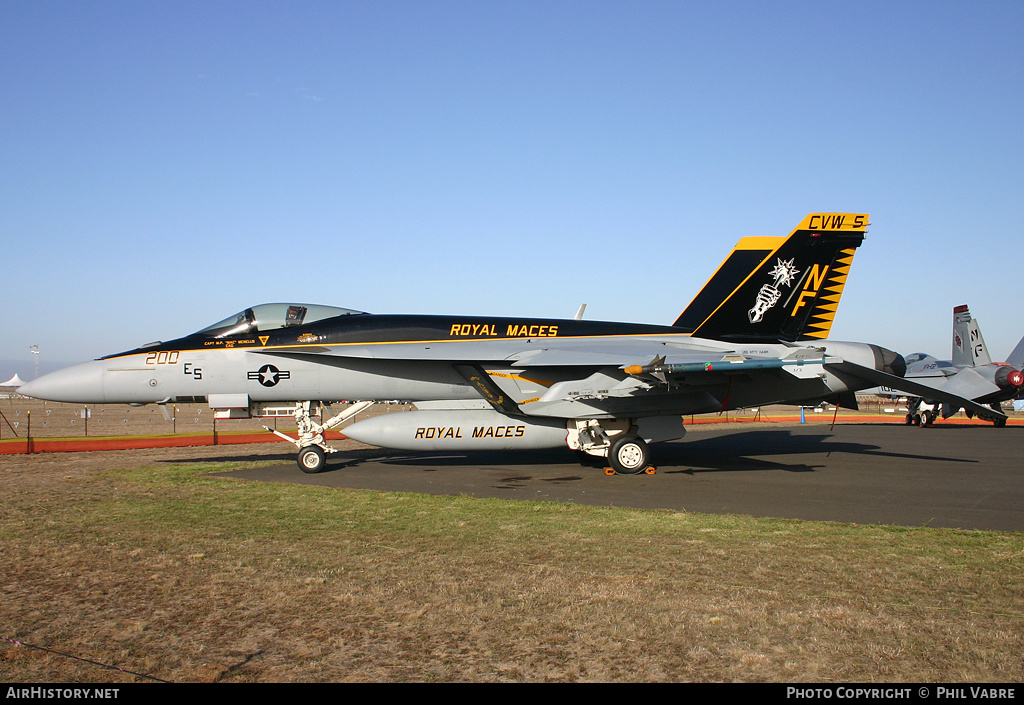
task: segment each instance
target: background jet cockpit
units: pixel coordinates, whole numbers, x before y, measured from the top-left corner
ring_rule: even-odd
[[[195,335],[217,338],[223,338],[298,326],[333,317],[348,315],[366,315],[365,312],[331,306],[302,304],[270,303],[252,307],[198,331]]]

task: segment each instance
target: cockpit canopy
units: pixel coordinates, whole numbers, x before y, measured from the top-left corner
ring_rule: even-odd
[[[277,303],[269,303],[252,307],[198,331],[196,335],[221,338],[298,326],[333,317],[348,315],[367,315],[363,312],[344,308],[320,305]]]

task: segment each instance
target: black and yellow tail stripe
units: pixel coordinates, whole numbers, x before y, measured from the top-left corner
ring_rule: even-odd
[[[855,253],[855,248],[843,249],[838,255],[827,276],[825,285],[809,319],[803,336],[807,338],[824,339],[828,337],[849,273]]]

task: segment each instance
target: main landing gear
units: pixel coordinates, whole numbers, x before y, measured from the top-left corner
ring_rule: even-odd
[[[921,399],[909,400],[908,412],[905,418],[906,426],[914,425],[924,428],[932,426],[939,417],[939,405],[933,402],[929,402]],[[1000,428],[1005,427],[1007,418],[989,418],[995,427]],[[1002,414],[1001,402],[993,402],[988,405],[994,410]],[[967,418],[973,418],[974,414],[970,411],[965,411]]]
[[[307,473],[319,473],[325,468],[327,454],[337,452],[335,448],[326,445],[323,436],[324,432],[339,426],[373,404],[373,401],[362,401],[354,403],[335,416],[321,424],[314,421],[310,413],[311,401],[297,403],[293,415],[296,419],[299,436],[298,440],[265,426],[264,429],[298,446],[297,464],[300,470]]]
[[[908,412],[905,418],[905,422],[908,426],[912,425],[924,428],[931,426],[938,417],[938,405],[934,403],[919,398],[915,399],[908,399]]]
[[[611,466],[604,471],[607,475],[624,474],[643,474],[653,475],[656,471],[654,467],[650,465],[650,453],[647,443],[642,439],[635,436],[624,436],[613,442],[609,450],[608,459]]]
[[[626,474],[630,475],[643,474],[653,475],[657,471],[651,464],[651,455],[647,442],[636,434],[636,427],[631,419],[609,419],[601,420],[589,419],[569,423],[567,443],[571,449],[587,455],[607,459],[609,466],[604,470],[607,475]]]
[[[937,417],[934,411],[925,410],[918,413],[912,414],[907,413],[906,424],[909,425],[915,425],[923,428],[931,426],[933,424]]]

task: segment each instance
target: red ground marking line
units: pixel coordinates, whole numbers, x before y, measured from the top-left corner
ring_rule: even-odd
[[[0,440],[0,455],[34,453],[90,451],[202,446],[286,442],[270,432],[244,432],[217,432],[215,441],[213,433],[201,434],[169,434],[157,435],[59,438],[21,438]],[[337,431],[324,433],[325,440],[340,440],[346,438]]]

